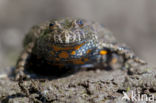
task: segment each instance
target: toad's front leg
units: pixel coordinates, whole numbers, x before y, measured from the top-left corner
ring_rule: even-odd
[[[30,77],[24,73],[25,63],[26,65],[27,60],[30,55],[32,51],[32,49],[34,45],[33,43],[29,43],[25,48],[21,54],[16,65],[16,68],[14,72],[15,76],[15,80],[20,80],[18,79],[25,78],[25,79],[28,78]]]

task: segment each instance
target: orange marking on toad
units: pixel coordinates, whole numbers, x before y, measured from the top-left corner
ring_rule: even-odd
[[[71,54],[74,55],[76,54],[76,51],[72,51]]]
[[[72,50],[74,48],[70,46],[66,47],[61,47],[54,45],[52,45],[52,47],[55,51],[66,50]]]
[[[108,52],[105,50],[101,50],[100,53],[102,55],[106,55]]]
[[[84,58],[84,60],[85,62],[89,60],[88,58]]]
[[[87,54],[91,52],[90,48],[89,50],[87,50],[86,54],[87,52]]]
[[[75,49],[76,50],[77,50],[85,44],[86,43],[83,43],[74,47]]]
[[[67,52],[64,51],[59,54],[59,58],[68,58],[69,56]]]
[[[72,60],[73,64],[84,64],[84,62],[80,59],[82,58],[78,59],[74,59]]]

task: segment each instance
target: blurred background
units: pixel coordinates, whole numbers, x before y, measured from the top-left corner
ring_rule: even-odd
[[[119,41],[125,43],[131,47],[136,53],[140,57],[148,62],[153,67],[156,63],[156,23],[156,0],[0,0],[0,74],[8,69],[3,68],[6,68],[10,66],[14,66],[16,62],[18,56],[22,49],[22,41],[25,35],[31,27],[35,24],[41,23],[52,18],[61,17],[72,16],[76,17],[80,17],[91,20],[95,20],[105,25],[105,27],[112,31],[116,37]]]

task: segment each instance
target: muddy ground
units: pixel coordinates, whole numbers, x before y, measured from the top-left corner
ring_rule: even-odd
[[[12,77],[6,78],[1,78],[0,81],[0,101],[3,103],[24,103],[22,102],[29,103],[133,103],[128,100],[122,99],[123,95],[123,92],[125,92],[130,96],[132,92],[142,94],[147,94],[152,95],[156,95],[156,69],[150,67],[146,65],[145,66],[132,63],[131,67],[129,69],[125,70],[118,69],[110,70],[103,70],[99,69],[91,70],[87,70],[81,71],[75,74],[69,75],[65,77],[55,78],[48,77],[46,78],[37,78],[28,80],[24,80],[16,81],[12,80]],[[134,102],[137,103],[141,103],[139,102]],[[131,97],[131,101],[133,101],[132,99]]]

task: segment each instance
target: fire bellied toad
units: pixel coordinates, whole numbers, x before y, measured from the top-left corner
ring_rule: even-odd
[[[103,27],[98,23],[77,18],[62,18],[58,19],[53,19],[46,22],[42,24],[34,26],[28,33],[25,38],[24,41],[24,49],[17,63],[15,72],[16,74],[16,79],[17,79],[21,76],[26,76],[24,71],[30,69],[30,71],[34,69],[37,72],[43,73],[48,73],[51,75],[63,74],[67,71],[70,70],[74,70],[82,68],[93,68],[98,66],[101,67],[103,66],[101,64],[106,67],[110,66],[115,63],[118,59],[118,57],[122,57],[123,59],[122,65],[123,64],[124,65],[128,60],[132,60],[135,62],[139,63],[144,64],[145,62],[136,57],[132,51],[126,47],[119,45],[113,35],[108,30]]]

